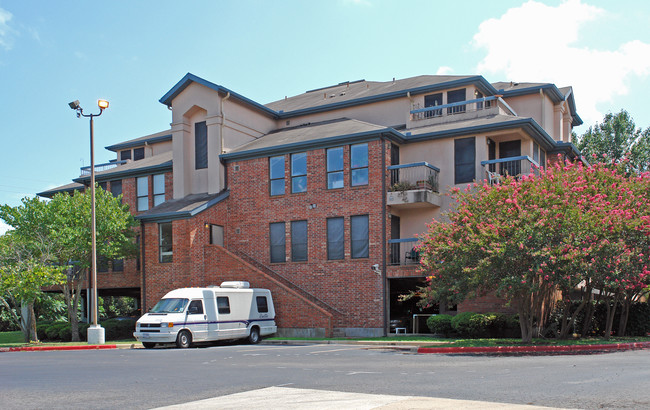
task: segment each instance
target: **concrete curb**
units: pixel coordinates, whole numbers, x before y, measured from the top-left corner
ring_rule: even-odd
[[[61,350],[65,351],[78,350],[89,350],[112,349],[116,349],[118,345],[112,344],[108,345],[82,345],[60,346],[34,346],[14,347],[10,347],[0,348],[0,352],[30,351],[52,351]]]
[[[421,347],[417,349],[417,353],[424,354],[449,354],[472,353],[492,354],[497,353],[582,353],[604,351],[629,350],[632,349],[645,349],[650,348],[650,342],[635,342],[633,343],[603,344],[593,345],[552,346],[506,346],[484,347]]]

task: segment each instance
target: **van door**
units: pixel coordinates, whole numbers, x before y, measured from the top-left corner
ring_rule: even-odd
[[[186,312],[186,327],[193,333],[193,341],[201,341],[206,339],[208,331],[207,317],[204,311],[203,302],[201,299],[191,300]]]
[[[230,299],[228,296],[216,296],[217,306],[219,321],[219,339],[223,339],[236,338],[234,334],[237,328],[238,323],[233,320],[233,315],[231,310]]]
[[[206,316],[207,316],[207,340],[217,340],[219,332],[219,325],[217,312],[216,307],[216,301],[215,296],[213,291],[209,290],[203,290],[203,298]]]

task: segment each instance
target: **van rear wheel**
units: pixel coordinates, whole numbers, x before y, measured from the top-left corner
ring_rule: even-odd
[[[255,327],[252,327],[248,338],[248,342],[251,344],[255,344],[259,343],[261,339],[260,334],[259,328]]]
[[[176,346],[179,348],[186,348],[190,347],[192,341],[192,337],[189,331],[185,330],[183,330],[178,333],[176,341]]]
[[[156,343],[154,342],[142,342],[142,346],[143,344],[144,348],[149,349],[154,348]]]

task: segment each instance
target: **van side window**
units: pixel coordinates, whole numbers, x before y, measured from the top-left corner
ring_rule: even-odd
[[[268,307],[267,298],[264,296],[258,296],[256,297],[257,309],[259,313],[268,313]]]
[[[217,301],[218,313],[221,314],[229,314],[230,312],[229,298],[227,297],[217,297]]]
[[[188,313],[191,314],[203,314],[203,308],[202,301],[200,300],[193,300],[190,304],[188,308]]]

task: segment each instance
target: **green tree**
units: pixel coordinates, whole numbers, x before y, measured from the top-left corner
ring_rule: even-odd
[[[627,158],[629,171],[641,172],[650,170],[650,126],[644,130],[637,128],[633,120],[627,111],[622,110],[616,114],[609,113],[605,115],[603,122],[590,127],[582,136],[572,135],[572,142],[590,162],[618,163]]]
[[[91,266],[91,231],[90,227],[91,211],[91,192],[75,192],[75,195],[57,194],[48,204],[48,217],[52,227],[50,237],[57,251],[57,256],[60,264],[69,266],[63,287],[73,340],[78,341],[78,313],[81,290]],[[137,253],[137,247],[134,242],[136,222],[130,213],[128,205],[122,203],[121,196],[117,198],[102,189],[96,189],[96,230],[97,258],[103,257],[108,260],[134,257]]]
[[[34,303],[42,294],[42,288],[59,284],[64,282],[63,268],[52,264],[54,257],[52,243],[47,239],[48,227],[40,222],[46,213],[46,204],[35,198],[31,199],[25,198],[20,206],[14,207],[4,206],[0,207],[0,218],[4,219],[14,229],[0,237],[0,302],[10,314],[12,318],[20,327],[25,337],[26,342],[37,341],[36,326],[36,318],[34,312]]]
[[[557,163],[533,174],[517,179],[510,177],[498,185],[475,185],[462,192],[455,190],[456,210],[447,214],[450,223],[433,222],[422,239],[420,247],[422,270],[428,277],[428,285],[420,289],[423,304],[448,301],[454,303],[492,292],[503,298],[518,311],[523,341],[529,342],[536,333],[541,333],[547,316],[560,293],[564,298],[565,316],[562,321],[561,336],[566,336],[579,312],[591,301],[594,293],[612,307],[608,312],[606,337],[611,331],[616,301],[634,301],[649,288],[650,280],[650,194],[650,173],[627,175],[624,162],[616,166],[600,164],[585,168],[581,164]],[[582,289],[577,310],[571,311],[567,308],[573,304],[568,297],[577,289]]]

